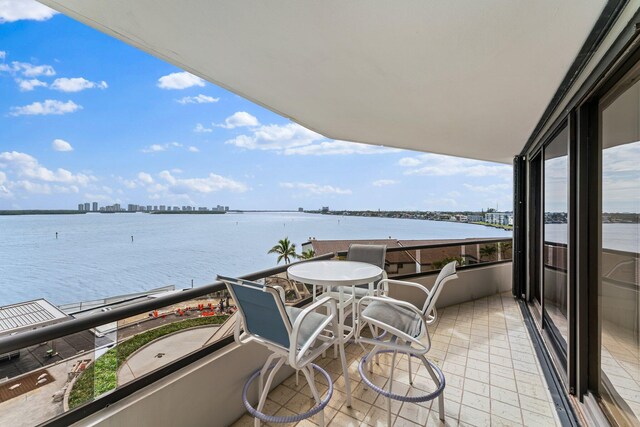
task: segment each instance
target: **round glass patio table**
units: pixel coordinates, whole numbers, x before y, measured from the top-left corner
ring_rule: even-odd
[[[348,261],[326,260],[328,261],[313,261],[297,264],[288,268],[287,272],[289,277],[294,280],[304,283],[328,287],[354,286],[368,284],[381,278],[383,273],[382,269],[374,265],[362,262]]]

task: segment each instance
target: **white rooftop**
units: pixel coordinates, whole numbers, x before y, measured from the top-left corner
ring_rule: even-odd
[[[51,324],[68,318],[68,316],[53,305],[44,299],[40,299],[32,301],[24,302],[0,307],[0,336],[7,335],[27,329],[31,329]]]

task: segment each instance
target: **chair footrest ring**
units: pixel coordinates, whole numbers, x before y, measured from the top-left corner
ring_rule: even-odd
[[[290,416],[272,416],[258,411],[253,407],[252,407],[247,398],[247,393],[250,386],[257,377],[259,376],[261,369],[256,370],[249,378],[244,385],[242,395],[244,406],[251,415],[263,421],[271,423],[291,423],[298,422],[311,417],[324,409],[332,397],[333,391],[333,383],[328,373],[317,365],[312,363],[310,366],[324,376],[329,385],[328,391],[320,403],[304,413]],[[269,370],[273,369],[274,366],[270,366]]]
[[[365,368],[368,358],[380,353],[393,353],[395,350],[381,350],[373,354],[370,353],[361,359],[358,369],[363,382],[370,388],[382,395],[388,398],[399,401],[415,403],[432,400],[443,393],[445,386],[445,377],[441,370],[433,363],[429,360],[425,358],[424,359],[438,376],[439,383],[437,389],[429,394],[418,396],[404,396],[392,393],[377,386],[368,379],[365,373],[366,369]],[[416,355],[405,353],[411,357],[414,357],[422,361],[422,359]]]

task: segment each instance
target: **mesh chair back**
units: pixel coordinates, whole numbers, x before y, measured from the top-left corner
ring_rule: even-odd
[[[351,244],[348,249],[347,258],[348,261],[352,261],[363,262],[375,265],[384,270],[386,253],[386,245]],[[360,285],[357,287],[368,288],[368,285]],[[376,286],[379,280],[375,282]]]
[[[290,320],[286,314],[283,303],[276,289],[259,283],[240,279],[225,277],[218,275],[218,280],[223,281],[232,295],[237,305],[243,320],[245,330],[248,334],[256,336],[285,348],[289,348],[290,343],[289,339],[291,328]]]
[[[457,278],[456,269],[457,261],[452,261],[444,266],[437,277],[433,287],[430,294],[427,298],[423,307],[423,313],[426,315],[430,313],[435,306],[436,302],[443,287],[444,283],[452,279]]]

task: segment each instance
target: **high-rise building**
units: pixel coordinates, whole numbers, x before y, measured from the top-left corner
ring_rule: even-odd
[[[164,211],[166,210],[166,206],[164,205],[160,205],[159,208],[160,211]]]
[[[89,202],[85,202],[87,203],[84,203],[84,211],[85,211],[89,212],[91,208],[91,206]]]
[[[153,206],[153,211],[158,211],[158,206],[156,205]]]
[[[98,212],[98,202],[93,202],[92,205],[92,211],[94,212]]]
[[[84,204],[80,203],[79,205],[78,203],[78,211],[84,211]]]

